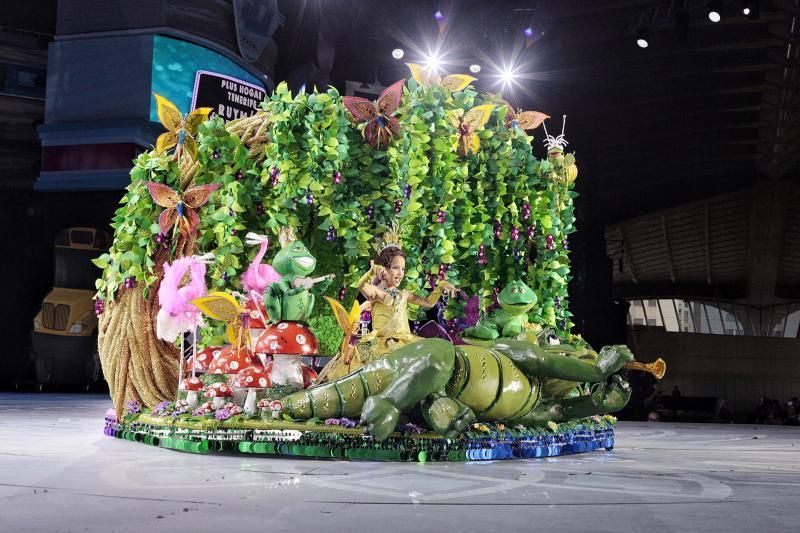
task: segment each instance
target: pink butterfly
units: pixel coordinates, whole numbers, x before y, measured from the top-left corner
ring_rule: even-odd
[[[159,225],[162,233],[166,233],[174,224],[186,237],[199,226],[199,217],[195,211],[208,202],[210,195],[222,184],[212,184],[189,187],[182,195],[165,185],[154,182],[148,181],[146,185],[154,202],[158,205],[165,208],[159,218]]]
[[[388,146],[389,142],[400,133],[400,125],[398,119],[391,115],[399,106],[402,97],[402,93],[405,80],[399,80],[383,91],[376,102],[372,102],[364,98],[351,96],[343,97],[343,104],[353,116],[357,122],[368,122],[364,131],[365,140],[372,146]]]

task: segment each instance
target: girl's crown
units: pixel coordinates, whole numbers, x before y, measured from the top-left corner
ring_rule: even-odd
[[[375,244],[374,248],[379,254],[388,248],[394,247],[402,249],[401,238],[401,230],[398,221],[394,220],[384,234],[382,239]]]

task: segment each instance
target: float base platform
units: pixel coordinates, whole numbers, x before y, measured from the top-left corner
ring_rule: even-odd
[[[103,436],[103,416],[111,404],[107,396],[2,393],[0,397],[0,531],[31,532],[251,531],[268,529],[272,533],[298,531],[345,532],[360,531],[424,532],[551,531],[723,531],[794,531],[800,521],[797,493],[800,488],[800,428],[769,426],[618,422],[613,450],[538,459],[453,462],[404,462],[342,461],[289,457],[263,459],[247,454],[205,454],[180,453]]]
[[[236,452],[261,456],[283,456],[331,459],[426,462],[495,460],[551,457],[614,448],[614,425],[601,417],[594,421],[589,419],[562,425],[552,429],[515,429],[489,424],[475,424],[475,429],[453,440],[434,433],[396,433],[378,444],[358,427],[348,428],[332,425],[282,421],[262,420],[258,417],[237,416],[224,421],[206,420],[191,421],[139,414],[118,423],[113,411],[106,412],[104,431],[106,435],[159,447],[195,453]]]

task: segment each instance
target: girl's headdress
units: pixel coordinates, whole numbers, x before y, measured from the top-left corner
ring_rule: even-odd
[[[391,247],[395,247],[402,250],[401,239],[401,230],[398,221],[394,220],[384,234],[382,239],[379,240],[374,246],[374,248],[378,254]]]

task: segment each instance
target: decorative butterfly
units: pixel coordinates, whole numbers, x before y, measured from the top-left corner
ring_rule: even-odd
[[[243,325],[249,316],[248,311],[240,306],[237,300],[231,295],[225,292],[212,292],[206,296],[189,301],[189,302],[211,319],[221,321],[227,324],[226,331],[226,335],[230,343],[238,348],[242,345],[242,340],[249,345],[250,335],[243,335],[244,330]]]
[[[325,298],[331,306],[335,317],[340,327],[344,333],[342,344],[340,351],[343,364],[348,365],[356,354],[357,349],[356,345],[358,340],[357,333],[361,308],[359,303],[355,300],[349,314],[345,309],[338,301],[326,296]]]
[[[186,237],[196,229],[200,222],[199,217],[195,211],[208,202],[210,195],[222,184],[211,184],[189,187],[182,195],[165,185],[154,182],[148,181],[146,185],[154,202],[158,205],[165,208],[159,217],[159,226],[162,233],[166,233],[173,225]]]
[[[458,129],[459,137],[457,141],[457,149],[459,154],[463,156],[471,152],[476,154],[480,147],[480,141],[475,132],[486,124],[494,108],[494,104],[482,104],[467,111],[461,119],[454,122]]]
[[[471,76],[463,74],[454,74],[448,75],[442,78],[433,70],[414,63],[406,63],[414,80],[419,84],[425,86],[439,85],[453,92],[463,90],[471,83],[478,79]]]
[[[518,109],[515,111],[513,107],[506,101],[507,112],[505,118],[505,126],[510,129],[517,126],[523,130],[532,130],[537,128],[547,119],[551,118],[550,116],[538,111],[523,111]]]
[[[364,132],[365,139],[372,146],[387,146],[391,140],[400,133],[400,125],[398,119],[391,115],[398,107],[400,103],[405,80],[399,80],[384,90],[375,103],[361,97],[347,96],[343,98],[343,104],[358,122],[368,122]]]
[[[159,155],[172,147],[176,147],[172,160],[177,161],[181,158],[184,148],[195,161],[197,154],[197,145],[194,138],[200,125],[207,119],[213,108],[207,107],[197,108],[184,117],[175,105],[165,98],[153,92],[156,99],[158,117],[162,124],[168,131],[158,137],[156,143],[156,151]]]

